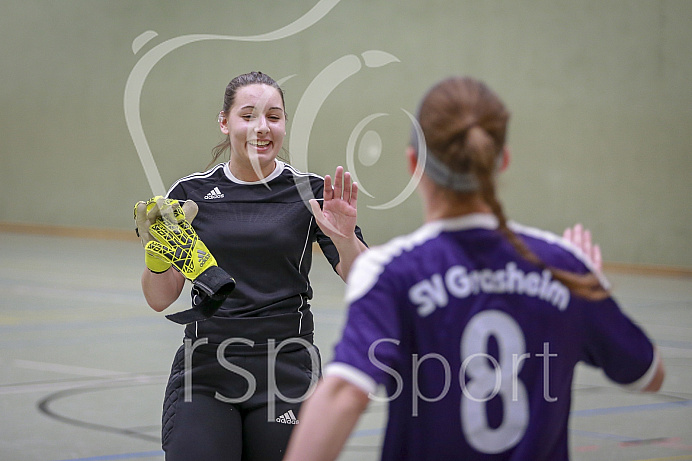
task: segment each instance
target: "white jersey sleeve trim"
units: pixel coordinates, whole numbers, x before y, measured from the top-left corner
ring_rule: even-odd
[[[362,253],[355,261],[349,274],[346,292],[346,302],[351,303],[363,296],[373,287],[384,270],[385,266],[403,253],[413,250],[417,247],[437,237],[441,232],[480,228],[493,229],[497,227],[497,218],[488,213],[473,213],[458,217],[427,222],[412,233],[396,237],[382,245],[370,248],[367,252]]]
[[[371,248],[358,256],[354,262],[348,278],[345,299],[347,303],[351,303],[368,293],[376,283],[379,277],[383,272],[386,265],[404,252],[409,251],[438,235],[442,226],[438,223],[431,223],[422,226],[411,234],[398,237],[383,245]]]
[[[641,392],[651,383],[654,378],[661,360],[658,350],[654,347],[654,356],[651,364],[648,370],[637,380],[632,383],[620,385],[625,389],[631,391],[637,391]]]
[[[348,364],[337,362],[332,362],[325,367],[324,376],[336,376],[342,378],[365,392],[369,394],[375,394],[377,387],[377,383],[368,375],[362,371]]]

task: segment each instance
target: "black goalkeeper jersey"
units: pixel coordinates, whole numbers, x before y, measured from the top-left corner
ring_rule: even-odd
[[[311,340],[314,325],[309,303],[313,293],[308,276],[312,261],[312,243],[317,241],[333,268],[339,261],[339,255],[331,240],[319,229],[305,199],[314,197],[321,201],[323,196],[324,179],[317,175],[299,172],[291,166],[277,160],[277,168],[263,181],[248,183],[233,177],[227,162],[220,164],[205,172],[192,174],[181,179],[172,186],[167,196],[181,201],[192,200],[199,206],[199,211],[192,224],[198,235],[214,256],[218,264],[236,280],[236,288],[212,318],[186,326],[186,336],[192,338],[207,338],[211,344],[219,344],[229,338],[243,338],[257,344],[265,344],[271,339],[278,341],[293,337],[301,337]],[[360,229],[356,227],[356,235],[363,241]]]

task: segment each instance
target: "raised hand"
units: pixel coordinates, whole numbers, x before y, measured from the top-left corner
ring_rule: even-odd
[[[171,200],[160,197],[155,197],[148,202],[138,202],[135,206],[134,216],[138,231],[145,249],[145,261],[150,271],[159,273],[166,272],[172,266],[193,284],[193,292],[192,309],[165,316],[176,323],[186,324],[207,319],[212,316],[235,287],[235,280],[220,267],[211,253],[200,239],[190,223],[198,211],[197,205],[188,199],[182,207],[177,200]]]
[[[350,172],[344,172],[343,166],[337,166],[333,183],[331,176],[325,175],[324,182],[323,205],[321,209],[316,199],[310,200],[310,204],[317,223],[326,236],[334,240],[353,238],[357,219],[357,203],[358,187],[356,183],[352,182]]]
[[[584,229],[582,225],[578,223],[572,228],[566,228],[563,234],[563,238],[570,242],[581,250],[590,260],[595,269],[600,273],[602,270],[602,260],[601,251],[599,245],[592,243],[592,238],[591,233],[588,229]]]
[[[175,214],[180,212],[181,207],[179,201],[175,200],[167,199],[162,196],[155,196],[146,202],[142,201],[137,202],[134,207],[134,218],[136,226],[136,233],[140,238],[143,246],[146,248],[147,243],[156,239],[150,234],[150,227],[159,219],[165,218],[166,221],[175,222]],[[171,267],[171,263],[154,256],[150,252],[145,252],[145,264],[153,273],[162,273],[166,271]],[[198,211],[196,203],[192,201],[186,201],[182,206],[182,214],[187,222],[191,223]]]

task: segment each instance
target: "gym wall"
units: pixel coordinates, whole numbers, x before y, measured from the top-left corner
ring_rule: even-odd
[[[176,179],[207,167],[211,148],[222,139],[216,121],[227,82],[238,74],[258,69],[283,82],[289,119],[286,145],[294,165],[319,174],[332,174],[336,165],[349,165],[363,189],[359,203],[359,222],[370,244],[378,244],[421,225],[420,199],[409,191],[404,152],[417,102],[428,87],[447,75],[467,74],[484,80],[502,96],[512,113],[509,136],[513,164],[500,180],[500,196],[512,220],[557,232],[579,221],[591,229],[603,248],[605,261],[692,269],[692,155],[692,53],[692,2],[669,0],[500,1],[336,0],[170,2],[161,0],[30,0],[2,2],[0,21],[0,193],[0,221],[6,225],[52,226],[93,230],[132,232],[133,202],[151,197],[161,183],[166,190]],[[147,151],[155,162],[147,166]]]

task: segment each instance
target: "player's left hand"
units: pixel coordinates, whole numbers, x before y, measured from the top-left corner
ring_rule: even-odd
[[[146,253],[167,263],[172,265],[187,279],[193,283],[208,270],[219,265],[204,243],[200,240],[196,232],[187,219],[183,207],[175,206],[172,210],[172,216],[162,215],[149,227],[149,233],[153,239],[144,245]]]
[[[158,219],[162,219],[165,215],[167,221],[175,221],[174,213],[181,208],[179,201],[175,200],[167,199],[162,196],[155,196],[146,202],[142,201],[137,202],[134,207],[134,218],[136,226],[136,233],[140,238],[143,246],[146,248],[147,243],[156,240],[150,233],[150,228]],[[149,252],[145,250],[145,264],[153,273],[162,273],[166,271],[171,267],[171,263],[163,260],[155,256]],[[198,207],[195,202],[188,200],[182,206],[183,217],[191,224],[198,211]]]
[[[159,260],[178,270],[184,277],[193,283],[193,308],[165,316],[176,323],[186,324],[207,319],[212,316],[221,305],[226,297],[230,295],[235,286],[235,280],[220,267],[213,256],[186,218],[186,208],[196,214],[197,208],[192,201],[187,201],[188,206],[171,206],[171,213],[162,213],[149,228],[149,234],[153,239],[145,244],[146,254],[153,260]]]
[[[602,272],[602,259],[600,246],[592,242],[591,232],[578,223],[574,227],[565,229],[563,234],[563,238],[571,243],[582,251],[589,259],[594,267],[598,272]]]
[[[357,202],[358,188],[357,183],[352,182],[350,172],[344,172],[343,166],[337,166],[332,186],[332,179],[328,174],[324,179],[323,205],[320,209],[319,202],[315,199],[310,200],[311,209],[318,225],[325,234],[333,240],[353,238],[357,219]]]

